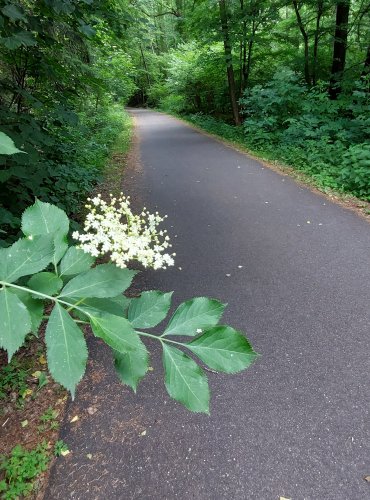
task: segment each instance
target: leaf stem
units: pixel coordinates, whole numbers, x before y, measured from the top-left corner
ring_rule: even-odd
[[[62,300],[56,297],[50,296],[32,289],[6,282],[2,281],[0,281],[0,286],[13,288],[24,291],[28,293],[36,295],[45,299],[60,303],[70,307],[70,309],[75,309],[80,311],[87,315],[89,314],[84,311],[84,310],[75,305]]]
[[[164,336],[159,336],[135,330],[137,334],[144,336],[155,339],[161,342],[161,343],[166,342],[183,346],[186,344],[182,342],[178,342],[167,338],[162,337]]]

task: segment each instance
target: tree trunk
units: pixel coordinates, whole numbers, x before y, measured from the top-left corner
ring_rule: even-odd
[[[232,50],[228,27],[228,23],[226,7],[225,0],[219,0],[220,15],[221,25],[223,35],[224,45],[225,58],[227,67],[227,73],[230,99],[233,115],[234,121],[236,125],[240,125],[241,122],[236,97],[236,88],[235,84],[234,71],[232,61]]]
[[[336,25],[334,39],[333,56],[329,89],[329,94],[331,99],[337,99],[337,98],[341,91],[341,82],[342,82],[345,65],[347,45],[348,24],[350,5],[350,0],[340,0],[337,2],[336,13]]]
[[[145,58],[143,50],[141,44],[140,46],[140,50],[144,67],[147,81],[148,86],[149,88],[151,84],[150,80],[149,73]]]
[[[240,46],[240,83],[239,94],[242,95],[245,88],[245,78],[246,56],[246,36],[247,28],[245,18],[244,4],[244,0],[240,0],[240,12],[242,19],[242,32]]]
[[[365,77],[370,74],[370,44],[367,49],[366,60],[365,58],[363,70],[361,76]]]
[[[302,35],[304,43],[304,71],[306,83],[310,86],[311,85],[311,81],[309,67],[309,45],[308,36],[303,24],[301,16],[299,10],[298,4],[296,0],[292,1],[296,16],[298,25]]]
[[[248,42],[248,51],[245,55],[243,71],[244,71],[244,82],[245,88],[247,87],[250,74],[251,65],[252,57],[252,52],[254,41],[255,33],[256,31],[255,22],[253,19],[252,26],[252,31],[251,36]]]
[[[320,33],[320,24],[321,18],[323,14],[323,6],[324,0],[318,0],[317,3],[317,8],[316,25],[314,37],[313,61],[312,77],[312,81],[313,85],[316,85],[317,81],[317,74],[318,52],[318,48]]]

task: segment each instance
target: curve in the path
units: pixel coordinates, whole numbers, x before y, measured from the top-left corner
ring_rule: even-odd
[[[176,268],[146,275],[147,286],[175,292],[176,301],[205,294],[229,303],[225,321],[245,331],[262,357],[250,370],[235,376],[209,375],[212,392],[211,416],[193,415],[169,399],[163,387],[160,356],[156,349],[152,362],[154,369],[141,385],[136,396],[116,382],[108,352],[99,344],[92,345],[93,361],[89,373],[69,411],[70,416],[81,414],[78,424],[64,423],[63,436],[73,451],[67,458],[58,460],[53,469],[47,499],[119,499],[274,500],[281,496],[298,500],[362,500],[370,497],[370,485],[362,478],[370,473],[370,359],[369,355],[370,239],[369,225],[365,220],[298,185],[288,177],[277,174],[259,163],[166,115],[143,110],[136,110],[141,146],[143,173],[134,175],[134,184],[144,195],[144,202],[150,208],[169,215],[167,222],[177,256]]]

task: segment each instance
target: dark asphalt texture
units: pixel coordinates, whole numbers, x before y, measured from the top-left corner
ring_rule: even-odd
[[[164,114],[136,109],[143,171],[127,171],[129,191],[142,194],[138,204],[168,215],[167,224],[177,255],[175,268],[145,274],[139,286],[175,291],[175,303],[196,296],[206,295],[230,303],[223,321],[244,331],[262,357],[247,371],[237,375],[208,374],[212,393],[210,417],[190,413],[168,397],[164,389],[159,351],[154,347],[153,370],[141,384],[136,395],[118,383],[112,370],[110,352],[97,342],[92,342],[88,377],[82,383],[75,402],[70,404],[61,435],[71,448],[71,455],[57,460],[52,471],[47,499],[263,500],[278,500],[280,496],[296,500],[370,500],[370,485],[363,477],[370,474],[370,358],[369,352],[370,244],[370,224],[355,214],[300,186],[287,176],[280,175],[245,155]],[[81,417],[77,423],[68,423],[76,413]]]

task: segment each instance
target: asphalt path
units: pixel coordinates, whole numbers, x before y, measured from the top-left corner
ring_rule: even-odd
[[[143,110],[134,110],[140,140],[141,168],[127,171],[127,190],[139,196],[136,202],[169,216],[166,222],[177,255],[175,268],[144,274],[137,287],[175,290],[175,304],[194,296],[211,296],[228,303],[224,321],[246,332],[254,347],[262,356],[249,370],[237,375],[208,374],[212,393],[211,416],[192,414],[168,397],[163,386],[161,360],[157,347],[151,344],[153,370],[141,384],[136,395],[116,381],[108,351],[99,342],[92,342],[88,376],[81,385],[75,403],[70,403],[61,436],[70,445],[71,455],[57,460],[51,475],[46,499],[235,500],[278,500],[280,496],[294,500],[364,500],[370,498],[370,484],[363,479],[370,474],[370,358],[369,352],[370,244],[369,224],[354,213],[303,187],[245,155],[164,114]],[[77,422],[69,423],[74,415],[80,415]]]

